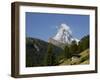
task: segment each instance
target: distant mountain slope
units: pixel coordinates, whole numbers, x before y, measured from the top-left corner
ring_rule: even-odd
[[[39,39],[33,38],[26,38],[26,67],[42,66],[44,66],[44,62],[45,56],[47,53],[47,51],[49,43]],[[53,54],[56,60],[54,61],[57,61],[58,59],[58,62],[54,63],[56,64],[54,65],[59,64],[59,61],[60,60],[63,58],[63,52],[62,54],[63,50],[59,47],[55,46],[56,45],[51,44],[53,48]]]

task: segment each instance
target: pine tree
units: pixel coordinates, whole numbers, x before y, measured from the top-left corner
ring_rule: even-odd
[[[81,42],[79,42],[78,45],[78,51],[77,52],[79,53],[83,50]]]
[[[89,35],[85,36],[80,40],[80,42],[78,44],[78,51],[79,53],[83,51],[84,51],[84,50],[89,48]]]
[[[53,49],[52,44],[49,43],[48,45],[47,52],[45,56],[44,63],[44,65],[48,66],[52,66],[53,64]]]
[[[69,46],[67,44],[64,48],[64,54],[66,59],[67,57],[67,59],[71,57],[70,51],[69,50]]]
[[[70,53],[71,55],[76,54],[77,54],[78,48],[77,42],[76,41],[72,41],[71,45],[70,46]]]

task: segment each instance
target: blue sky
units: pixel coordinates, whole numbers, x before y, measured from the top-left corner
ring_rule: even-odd
[[[57,29],[56,27],[63,23],[68,25],[68,27],[69,25],[72,32],[72,35],[77,38],[80,39],[84,36],[89,34],[89,15],[79,15],[63,14],[54,14],[42,13],[38,13],[26,12],[26,35],[27,37],[31,37],[41,39],[47,41],[48,39],[49,38],[53,36],[57,33]]]

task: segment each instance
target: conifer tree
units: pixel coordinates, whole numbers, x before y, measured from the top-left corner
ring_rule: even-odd
[[[71,55],[76,54],[78,50],[78,46],[76,41],[72,41],[71,45],[70,46],[70,53]]]
[[[71,57],[70,51],[69,50],[69,46],[67,44],[64,48],[64,54],[66,59],[67,57],[67,59]]]
[[[45,56],[44,63],[46,66],[52,66],[53,64],[53,51],[52,44],[49,43],[48,45],[47,52]]]

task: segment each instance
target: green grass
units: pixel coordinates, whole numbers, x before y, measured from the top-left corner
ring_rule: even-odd
[[[58,65],[72,65],[85,64],[89,64],[89,49],[87,49],[79,54],[81,55],[79,56],[82,56],[78,59],[74,61],[71,61],[71,59],[64,59],[64,61],[60,64]]]
[[[63,63],[59,64],[62,65],[70,65],[71,61],[70,59],[64,59]]]
[[[85,60],[85,61],[80,64],[89,64],[89,60]]]
[[[86,50],[79,54],[81,55],[80,59],[80,63],[84,63],[82,62],[89,60],[89,49]]]

